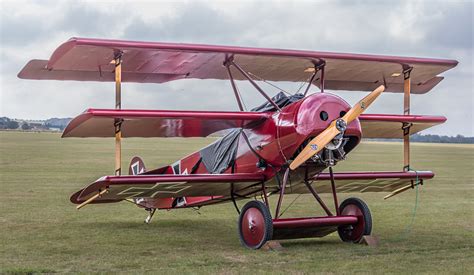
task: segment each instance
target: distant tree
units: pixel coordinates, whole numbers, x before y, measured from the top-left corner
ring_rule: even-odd
[[[7,122],[6,127],[8,129],[17,129],[19,126],[18,122],[11,120]]]
[[[7,129],[7,124],[9,120],[10,122],[10,119],[6,117],[0,117],[0,129]]]
[[[21,127],[22,130],[28,130],[32,128],[28,123],[24,122]]]
[[[462,135],[459,134],[455,136],[448,136],[444,135],[442,136],[438,135],[426,134],[428,135],[416,134],[411,136],[411,141],[416,142],[420,142],[441,143],[470,143],[470,144],[474,143],[474,137],[466,137]]]

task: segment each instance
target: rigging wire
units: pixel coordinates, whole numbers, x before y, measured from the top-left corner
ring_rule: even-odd
[[[246,111],[248,110],[248,109],[240,92],[240,91],[236,85],[236,90],[242,104],[245,112]]]
[[[285,209],[281,212],[278,218],[282,216],[296,201],[302,194],[299,194]]]
[[[302,81],[299,87],[295,93],[295,94],[299,93],[299,92],[303,86],[305,86],[306,83],[308,83],[312,76],[312,75],[309,77],[304,81]],[[311,83],[310,84],[311,86]]]
[[[418,176],[418,172],[415,170],[411,170],[413,169],[409,168],[410,171],[415,171],[416,175],[415,188],[415,204],[412,213],[412,218],[410,222],[407,226],[405,230],[405,233],[408,234],[411,232],[413,225],[414,224],[417,210],[419,201],[419,187],[418,189],[420,182]]]
[[[293,95],[292,94],[277,86],[258,76],[250,72],[248,72],[248,74],[269,85],[289,95]]]
[[[421,182],[419,179],[418,172],[417,170],[411,169],[409,166],[408,170],[410,171],[414,171],[416,174],[415,187],[415,202],[410,223],[406,226],[404,230],[398,237],[398,239],[406,239],[411,232],[414,224],[418,207],[419,203],[419,186]]]

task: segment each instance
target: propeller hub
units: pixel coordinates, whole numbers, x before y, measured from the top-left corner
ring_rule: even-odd
[[[341,131],[341,133],[345,131],[347,127],[347,125],[346,121],[340,118],[338,120],[337,118],[335,125],[337,129],[337,131],[338,129],[340,133]]]

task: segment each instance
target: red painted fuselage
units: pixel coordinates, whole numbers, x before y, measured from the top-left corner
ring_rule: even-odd
[[[329,126],[332,121],[342,116],[350,109],[350,105],[341,98],[335,95],[327,93],[317,93],[283,107],[280,111],[274,112],[271,118],[259,123],[252,127],[244,129],[244,133],[239,137],[237,153],[233,164],[226,169],[222,174],[241,173],[262,173],[267,180],[271,180],[280,169],[288,163],[306,140],[317,135]],[[201,160],[201,155],[199,150],[187,156],[168,166],[146,172],[152,174],[203,174],[210,173]],[[181,204],[176,202],[177,198],[161,199],[145,199],[139,203],[148,208],[170,209],[176,207],[189,207],[220,202],[218,197],[185,197]],[[345,152],[352,150],[359,142],[361,138],[361,129],[359,120],[354,120],[347,128],[343,136],[349,140],[344,147]],[[300,169],[291,172],[294,178],[302,178],[304,171]],[[320,170],[314,170],[313,174]]]

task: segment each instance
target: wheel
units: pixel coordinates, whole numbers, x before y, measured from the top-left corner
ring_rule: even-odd
[[[258,249],[262,246],[268,241],[272,239],[273,233],[273,224],[271,215],[269,210],[267,206],[263,203],[259,201],[251,201],[246,203],[242,209],[239,218],[238,224],[240,241],[242,245],[248,248],[254,249]]]
[[[339,235],[342,241],[346,242],[350,242],[357,243],[361,240],[364,235],[370,235],[372,230],[372,219],[370,211],[366,203],[360,199],[356,198],[348,198],[341,203],[340,207],[340,211],[341,215],[353,215],[358,217],[358,223],[354,225],[344,226],[339,226],[338,231]]]

